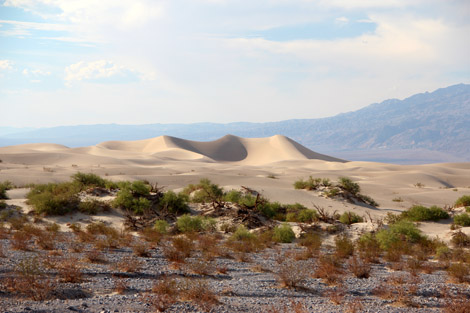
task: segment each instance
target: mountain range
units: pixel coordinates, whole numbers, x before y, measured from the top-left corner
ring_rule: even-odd
[[[402,100],[392,99],[370,105],[356,111],[340,114],[332,117],[316,119],[300,119],[263,123],[249,123],[243,122],[222,124],[214,123],[123,125],[113,124],[66,126],[48,128],[28,129],[0,127],[0,146],[45,142],[65,145],[71,147],[87,146],[110,140],[135,140],[168,135],[198,141],[206,141],[215,140],[229,134],[247,138],[262,137],[269,137],[280,134],[289,137],[312,150],[344,159],[409,164],[445,162],[470,162],[470,85],[458,84],[434,91],[417,94]]]

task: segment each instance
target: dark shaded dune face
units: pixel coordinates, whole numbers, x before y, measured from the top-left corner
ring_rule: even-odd
[[[187,150],[201,154],[210,158],[216,161],[223,161],[232,162],[241,161],[245,159],[248,155],[246,148],[237,136],[227,135],[215,141],[207,142],[203,142],[189,141],[173,137],[172,136],[171,141],[179,147]]]
[[[201,152],[205,155],[217,161],[242,161],[247,157],[248,153],[245,146],[241,142],[237,137],[227,135],[215,141],[211,142],[198,142],[197,144]]]

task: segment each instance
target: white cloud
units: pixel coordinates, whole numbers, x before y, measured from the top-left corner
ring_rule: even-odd
[[[139,80],[153,80],[155,78],[153,73],[143,73],[121,65],[118,65],[111,61],[105,60],[99,60],[90,62],[81,61],[77,63],[72,64],[65,69],[65,76],[66,84],[69,85],[74,81],[92,81],[106,83],[106,82],[115,83],[124,83]]]
[[[0,70],[13,70],[13,62],[9,60],[0,60]]]

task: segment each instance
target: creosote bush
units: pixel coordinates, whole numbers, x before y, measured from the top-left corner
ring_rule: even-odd
[[[437,221],[441,219],[445,219],[449,218],[449,214],[441,208],[437,207],[438,206],[433,206],[429,208],[424,206],[416,205],[403,212],[402,212],[401,216],[412,221]]]
[[[465,227],[470,226],[470,215],[467,213],[462,213],[455,216],[454,217],[454,224],[459,225]]]
[[[177,229],[182,233],[193,232],[210,231],[214,231],[216,227],[216,223],[214,219],[207,217],[197,216],[193,216],[186,214],[179,217],[176,222]]]
[[[355,213],[353,212],[348,212],[350,211],[346,212],[345,212],[340,216],[339,221],[344,224],[350,225],[354,223],[359,223],[363,222],[363,218]]]
[[[289,224],[285,223],[280,226],[278,226],[274,228],[273,235],[273,240],[277,242],[284,243],[288,243],[292,242],[295,238],[295,234]]]
[[[383,250],[389,250],[394,244],[402,242],[415,243],[420,240],[425,238],[421,233],[421,232],[411,221],[402,220],[390,225],[389,229],[383,229],[378,232],[377,233],[376,237],[380,245]]]
[[[189,198],[187,194],[181,193],[176,194],[175,192],[171,191],[167,191],[160,200],[160,204],[163,210],[167,210],[172,213],[177,214],[183,214],[188,212],[189,210],[188,204]]]
[[[470,195],[465,195],[457,199],[454,205],[456,207],[469,207],[470,205]]]
[[[6,192],[8,190],[12,189],[14,187],[12,183],[8,181],[3,181],[5,182],[0,183],[0,200],[4,200],[8,199]]]

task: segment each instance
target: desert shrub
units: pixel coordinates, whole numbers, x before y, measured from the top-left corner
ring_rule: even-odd
[[[412,221],[437,221],[441,219],[445,219],[449,218],[449,214],[441,208],[434,206],[429,208],[420,205],[416,205],[403,212],[402,213],[402,217],[408,219]]]
[[[46,278],[44,271],[37,257],[32,258],[28,258],[21,260],[15,269],[13,277],[5,279],[0,282],[0,287],[4,286],[8,290],[36,301],[41,301],[53,298],[53,295],[56,288],[54,281],[51,279]]]
[[[470,205],[470,195],[465,195],[457,199],[454,205],[456,207],[469,207]]]
[[[144,197],[140,196],[140,190],[139,193],[135,193],[130,189],[124,189],[119,190],[116,197],[113,201],[113,206],[119,208],[129,211],[131,211],[136,214],[142,214],[151,207],[150,201]]]
[[[287,209],[289,213],[286,214],[286,219],[288,222],[292,222],[311,223],[318,220],[318,214],[316,211],[309,209],[305,208],[304,206],[299,204],[294,204],[296,205],[291,205],[287,207]]]
[[[80,264],[76,258],[74,258],[70,257],[70,258],[63,259],[62,261],[57,264],[57,267],[59,276],[63,282],[72,283],[78,283],[82,281],[82,279],[83,273],[82,273]]]
[[[220,303],[217,296],[213,290],[207,282],[203,280],[192,280],[186,279],[180,284],[181,296],[182,299],[191,301],[204,311],[209,312],[216,306]]]
[[[175,192],[171,191],[167,191],[160,200],[160,204],[163,210],[167,210],[172,213],[179,214],[187,213],[189,211],[188,204],[187,204],[189,199],[187,195],[183,193],[180,193],[176,194]]]
[[[248,207],[250,208],[255,206],[257,198],[251,194],[247,193],[242,193],[241,191],[233,190],[232,190],[228,192],[223,196],[224,201],[235,203],[240,205],[244,207]],[[266,199],[261,199],[261,203],[262,201]]]
[[[345,212],[340,216],[339,221],[344,224],[350,225],[354,223],[358,223],[363,222],[363,218],[355,213],[353,212],[348,212],[350,211],[346,212]]]
[[[324,192],[324,195],[329,198],[332,198],[336,196],[340,193],[340,189],[335,187],[330,189]]]
[[[351,180],[350,178],[346,177],[340,177],[338,180],[338,186],[342,189],[354,195],[356,195],[360,192],[360,188],[359,184],[356,183]]]
[[[373,233],[367,233],[358,238],[356,245],[360,258],[368,262],[377,262],[380,255],[381,250],[380,249],[380,245],[377,239]]]
[[[151,255],[150,248],[148,244],[144,242],[138,242],[133,245],[132,248],[134,254],[140,257],[150,257]]]
[[[363,279],[364,278],[369,278],[370,274],[371,268],[370,264],[356,257],[352,257],[348,262],[348,267],[351,272],[355,275],[355,277]]]
[[[452,234],[451,243],[458,247],[463,247],[470,246],[470,236],[467,235],[460,230]]]
[[[168,230],[169,225],[167,221],[163,220],[156,220],[154,224],[154,229],[161,234],[165,234],[169,231]]]
[[[361,194],[357,195],[360,201],[361,201],[372,206],[377,207],[379,206],[379,202],[378,204],[374,199],[369,196]]]
[[[335,255],[340,258],[345,258],[351,256],[354,252],[354,244],[350,238],[345,234],[343,234],[335,237]]]
[[[219,207],[223,206],[223,198],[224,194],[223,189],[218,186],[217,184],[213,184],[209,179],[204,178],[200,180],[199,184],[195,185],[190,185],[183,190],[183,193],[188,195],[188,196],[192,194],[190,200],[197,203],[211,203],[215,207]]]
[[[390,229],[382,229],[377,233],[376,237],[382,249],[387,250],[395,243],[402,241],[411,243],[415,243],[424,238],[420,231],[411,221],[402,220],[390,225]]]
[[[4,200],[9,198],[8,197],[6,191],[12,189],[14,187],[12,183],[8,181],[3,181],[5,182],[0,183],[0,200]]]
[[[466,213],[461,213],[463,214],[459,214],[455,216],[454,217],[454,224],[466,227],[469,226],[470,226],[470,215]]]
[[[70,183],[62,183],[58,184],[52,183],[35,185],[27,195],[27,203],[32,206],[37,214],[56,215],[62,215],[77,209],[80,202],[77,194],[80,190],[78,185],[68,182]]]
[[[299,245],[308,248],[306,249],[312,252],[318,252],[322,244],[322,239],[320,235],[316,233],[308,233],[304,235],[297,241]]]
[[[457,263],[454,263],[449,266],[447,270],[448,274],[459,283],[462,283],[467,281],[470,274],[470,269],[468,265],[461,262]]]
[[[289,224],[285,223],[280,226],[277,226],[273,231],[273,240],[278,242],[285,243],[291,243],[295,238],[295,234]]]
[[[255,238],[256,237],[255,234],[252,233],[248,231],[244,225],[239,225],[234,233],[232,234],[231,239],[236,240],[251,240]]]
[[[294,188],[297,189],[301,189],[312,190],[319,189],[317,188],[321,186],[322,180],[321,178],[314,178],[311,176],[306,180],[304,181],[303,179],[297,180],[299,181],[294,182]]]
[[[82,189],[92,187],[98,187],[105,188],[106,186],[106,180],[95,174],[91,173],[84,173],[78,172],[70,177],[77,183],[80,185]]]
[[[296,261],[292,260],[286,260],[279,265],[279,270],[277,273],[278,279],[281,283],[283,287],[292,288],[301,287],[306,280],[310,276],[312,272],[312,268],[310,264],[303,262]]]
[[[98,200],[94,199],[90,200],[86,200],[79,203],[78,208],[80,212],[92,215],[96,214],[102,211],[107,211],[109,210],[109,206],[108,204]]]
[[[187,270],[192,272],[196,274],[205,276],[210,275],[214,273],[216,269],[213,263],[209,261],[197,259],[194,259],[187,262],[185,267]]]
[[[7,207],[7,205],[5,201],[1,200],[0,201],[0,210],[6,209]]]
[[[188,214],[184,214],[177,219],[176,224],[178,230],[183,233],[190,232],[213,231],[216,223],[214,219],[206,217],[198,216],[191,216]]]
[[[336,257],[329,255],[321,255],[318,260],[317,266],[315,271],[313,275],[317,278],[321,278],[325,280],[329,284],[335,283],[339,280],[341,275],[343,272],[341,266]]]
[[[436,252],[436,256],[438,260],[443,261],[449,260],[452,256],[452,251],[449,247],[445,245],[440,245],[442,246],[437,247]]]

